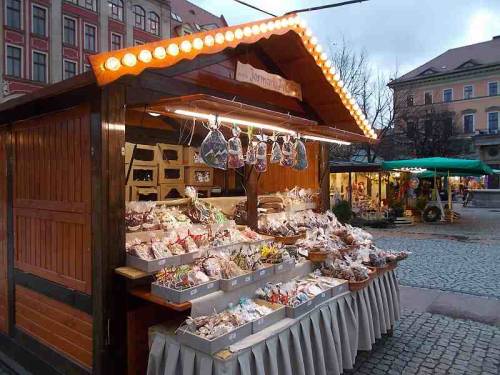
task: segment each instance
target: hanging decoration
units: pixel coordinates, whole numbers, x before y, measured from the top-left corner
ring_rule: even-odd
[[[307,168],[308,167],[308,163],[306,147],[303,141],[298,137],[296,139],[294,147],[295,161],[293,168],[297,170],[303,170]]]
[[[273,163],[278,163],[281,161],[282,155],[281,148],[277,140],[278,136],[274,132],[271,138],[271,139],[273,143],[272,144],[271,152],[270,163],[275,164]]]
[[[225,170],[227,169],[228,153],[228,145],[223,135],[219,129],[220,125],[216,116],[215,121],[209,123],[209,133],[203,141],[200,148],[200,154],[204,162],[210,167]]]
[[[260,135],[256,137],[259,141],[256,148],[256,161],[255,168],[257,172],[262,173],[267,171],[267,136],[263,134]]]
[[[282,157],[280,163],[282,166],[287,167],[292,167],[294,164],[294,146],[291,140],[291,136],[287,135],[283,138],[284,140],[282,148]]]
[[[256,148],[257,142],[253,141],[253,128],[249,127],[247,132],[248,140],[248,145],[246,155],[246,164],[251,165],[252,165],[256,164]]]
[[[228,168],[232,169],[236,169],[240,168],[244,166],[244,160],[242,143],[240,138],[241,130],[234,124],[232,128],[232,133],[233,137],[228,140]]]

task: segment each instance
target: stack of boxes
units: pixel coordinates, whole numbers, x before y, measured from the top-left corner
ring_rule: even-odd
[[[125,152],[125,173],[130,172],[126,187],[126,201],[136,201],[143,200],[160,201],[183,197],[185,193],[185,186],[194,186],[198,192],[198,197],[209,197],[213,183],[213,169],[205,165],[199,156],[199,149],[191,147],[184,147],[180,145],[159,144],[155,146],[126,143]],[[136,146],[131,169],[130,165],[135,145]]]

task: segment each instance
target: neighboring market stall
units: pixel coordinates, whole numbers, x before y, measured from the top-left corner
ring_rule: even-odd
[[[408,253],[389,253],[375,247],[368,232],[340,224],[332,214],[325,212],[329,204],[328,143],[375,142],[376,137],[310,31],[293,15],[219,29],[93,56],[92,71],[0,105],[0,210],[0,349],[36,373],[145,373],[175,373],[202,373],[211,368],[216,374],[235,367],[241,372],[264,368],[266,373],[276,373],[278,362],[265,360],[270,356],[285,364],[288,373],[340,372],[352,366],[357,350],[367,350],[384,333],[390,332],[399,315],[399,293],[393,270]],[[183,323],[183,328],[177,336],[172,329]]]

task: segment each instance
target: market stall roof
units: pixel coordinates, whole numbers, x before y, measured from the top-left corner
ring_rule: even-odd
[[[382,170],[381,163],[369,163],[365,162],[345,161],[330,161],[329,165],[330,173],[335,173],[358,172],[379,172]]]
[[[452,177],[467,177],[471,176],[475,177],[479,177],[484,175],[484,173],[461,172],[450,172],[448,175],[448,172],[435,172],[430,170],[426,170],[426,171],[419,173],[415,173],[415,176],[421,178],[447,177],[449,176]]]
[[[99,86],[106,85],[128,75],[137,76],[147,69],[171,69],[174,76],[175,65],[183,61],[193,61],[195,70],[197,58],[252,46],[256,46],[282,76],[301,85],[303,104],[309,106],[309,111],[317,115],[319,119],[319,126],[304,125],[304,129],[321,136],[335,136],[339,131],[357,135],[360,142],[374,142],[377,137],[359,107],[344,86],[337,71],[310,30],[297,16],[292,14],[285,16],[202,32],[147,44],[99,54],[89,57]]]
[[[382,167],[385,170],[399,170],[408,169],[409,172],[412,169],[422,169],[439,172],[461,173],[473,175],[473,174],[488,175],[493,174],[493,170],[486,164],[480,160],[462,159],[438,157],[432,157],[430,158],[426,158],[402,160],[391,161],[383,162]]]

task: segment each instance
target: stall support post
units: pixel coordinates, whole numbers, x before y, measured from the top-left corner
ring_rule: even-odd
[[[452,203],[451,190],[450,177],[450,173],[448,169],[447,186],[448,184],[448,207],[450,214],[450,220],[452,224],[453,222],[453,216]]]
[[[329,166],[329,145],[325,143],[320,143],[319,173],[320,178],[319,182],[320,194],[320,211],[324,212],[330,209],[330,196],[329,177],[330,173]]]
[[[246,194],[247,198],[247,223],[250,228],[256,230],[258,226],[258,214],[257,210],[258,204],[258,199],[257,190],[258,184],[257,173],[255,169],[252,165],[247,165],[245,168]]]
[[[349,172],[348,185],[349,185],[348,190],[348,195],[349,205],[351,208],[352,210],[352,174],[353,173]]]
[[[382,205],[382,200],[381,196],[382,188],[382,181],[381,172],[378,172],[378,187],[379,205],[379,210],[381,209]]]

